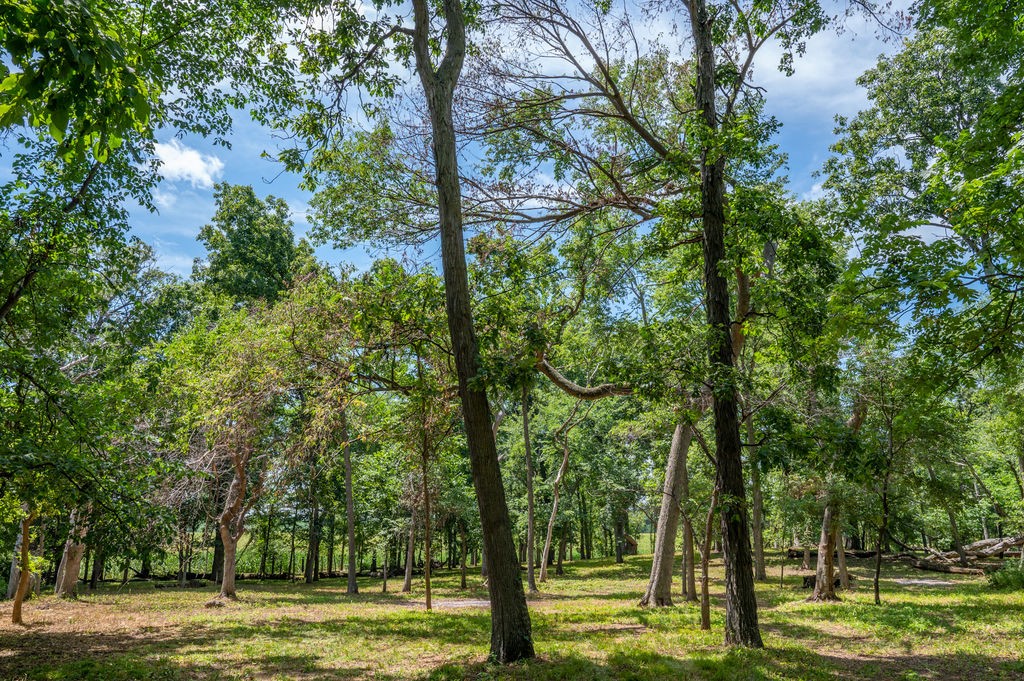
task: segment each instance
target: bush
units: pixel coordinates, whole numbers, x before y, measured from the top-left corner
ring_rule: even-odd
[[[1006,564],[999,570],[988,575],[989,584],[992,588],[999,589],[1024,590],[1024,570],[1019,565],[1011,564]]]

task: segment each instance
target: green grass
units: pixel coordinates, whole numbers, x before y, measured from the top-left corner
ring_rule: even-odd
[[[346,596],[342,580],[324,580],[315,585],[239,582],[240,601],[221,608],[203,608],[215,589],[159,589],[134,583],[122,591],[110,586],[71,603],[45,597],[26,604],[26,629],[0,624],[0,679],[184,680],[189,679],[427,679],[449,681],[468,679],[811,679],[1024,679],[1024,593],[992,590],[982,578],[928,574],[886,565],[882,607],[873,606],[867,563],[853,562],[852,571],[860,577],[859,587],[835,604],[809,604],[794,562],[788,562],[784,587],[778,583],[779,556],[773,558],[771,582],[757,585],[765,650],[730,649],[722,644],[721,563],[713,563],[713,631],[699,631],[699,609],[691,603],[663,609],[642,609],[635,606],[647,578],[651,557],[639,555],[618,566],[608,559],[570,564],[564,577],[554,577],[530,603],[538,659],[504,668],[486,663],[490,616],[485,608],[464,603],[488,597],[474,574],[468,591],[459,591],[457,575],[445,572],[434,578],[435,612],[424,612],[421,582],[413,594],[381,593],[378,580],[360,580],[360,595]],[[951,586],[898,585],[897,578],[930,578],[953,582]]]

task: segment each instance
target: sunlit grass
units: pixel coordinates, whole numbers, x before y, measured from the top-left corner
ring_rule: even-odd
[[[787,563],[783,586],[779,586],[779,555],[770,566],[771,582],[757,585],[766,650],[733,650],[722,645],[721,562],[713,562],[713,631],[699,631],[699,609],[691,603],[665,609],[640,609],[636,604],[646,582],[651,558],[639,555],[618,566],[610,559],[569,564],[565,576],[553,577],[530,602],[538,660],[503,668],[486,664],[489,626],[485,589],[477,573],[470,577],[470,588],[461,591],[457,573],[443,571],[434,578],[434,613],[424,611],[421,579],[412,594],[397,593],[401,580],[390,580],[388,594],[380,593],[380,580],[361,579],[359,596],[346,596],[343,579],[326,580],[313,584],[239,582],[239,601],[220,608],[204,608],[215,589],[158,589],[136,582],[122,589],[108,586],[73,603],[42,598],[26,605],[27,630],[0,625],[0,679],[312,679],[835,679],[1024,679],[1024,594],[990,589],[983,579],[922,573],[887,564],[880,607],[873,605],[867,563],[853,565],[859,586],[836,604],[808,604],[795,563]],[[941,578],[952,585],[900,585],[895,579]]]

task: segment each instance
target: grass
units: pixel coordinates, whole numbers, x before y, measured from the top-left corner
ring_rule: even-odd
[[[215,589],[158,589],[136,582],[121,591],[111,585],[71,603],[46,597],[26,603],[26,629],[9,625],[9,605],[0,611],[0,680],[93,680],[274,679],[413,679],[447,681],[470,679],[621,679],[639,681],[667,679],[1024,679],[1024,593],[991,590],[983,578],[923,573],[886,565],[882,607],[873,606],[867,562],[852,561],[860,586],[835,604],[808,604],[795,563],[788,561],[784,587],[778,583],[780,556],[773,557],[773,582],[758,585],[760,623],[767,647],[763,650],[732,649],[722,645],[721,562],[713,563],[713,630],[699,631],[699,609],[692,603],[664,609],[637,608],[650,566],[650,556],[638,556],[619,566],[607,559],[570,564],[564,577],[554,577],[530,603],[538,659],[504,668],[485,663],[490,629],[485,590],[476,576],[467,591],[459,591],[457,575],[443,572],[434,579],[435,612],[424,612],[421,583],[413,594],[381,593],[379,580],[360,580],[360,595],[346,596],[343,580],[324,580],[315,585],[239,582],[240,601],[221,608],[203,608]],[[951,585],[907,585],[896,580],[936,578]]]

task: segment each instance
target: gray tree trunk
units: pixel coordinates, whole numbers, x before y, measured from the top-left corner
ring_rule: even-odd
[[[660,512],[656,529],[654,553],[650,577],[646,591],[639,603],[642,606],[673,606],[671,597],[676,541],[680,516],[680,506],[683,501],[683,480],[687,463],[687,454],[692,438],[692,429],[688,424],[678,423],[675,428],[667,461]]]

